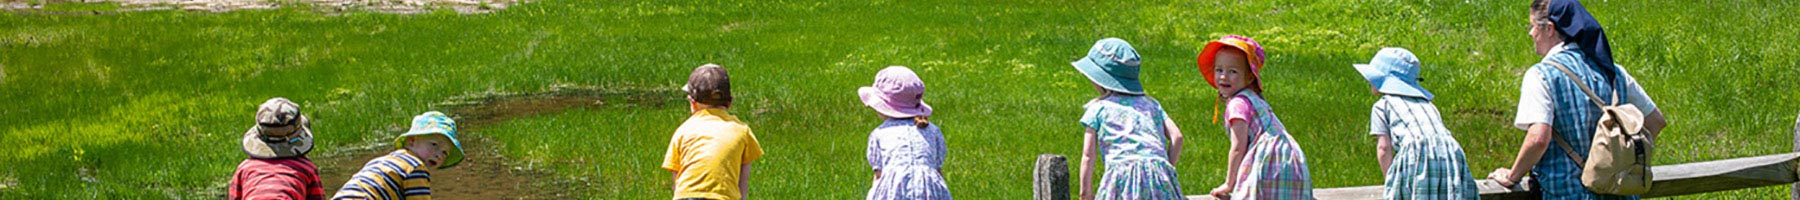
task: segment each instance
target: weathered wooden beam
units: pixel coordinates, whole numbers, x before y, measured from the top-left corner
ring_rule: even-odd
[[[1795,170],[1800,163],[1800,152],[1671,165],[1657,166],[1652,168],[1655,179],[1652,190],[1641,197],[1666,197],[1777,185],[1800,182],[1800,170]],[[1337,188],[1321,188],[1314,191],[1316,199],[1381,199],[1383,187],[1377,185]],[[1501,187],[1496,183],[1486,179],[1477,181],[1482,199],[1537,199],[1538,193],[1528,190],[1529,186]],[[1216,198],[1206,195],[1190,195],[1188,200],[1215,200]]]
[[[1383,199],[1384,186],[1379,185],[1371,186],[1342,187],[1338,188],[1319,188],[1314,190],[1314,195],[1315,199],[1336,200],[1340,199],[1347,200],[1378,200]],[[1533,191],[1529,191],[1522,188],[1529,188],[1529,185],[1522,185],[1511,188],[1505,188],[1491,180],[1483,179],[1476,182],[1480,192],[1481,199],[1531,199],[1539,196]],[[1186,198],[1192,200],[1219,200],[1208,195],[1191,195]]]
[[[1538,191],[1530,190],[1536,182],[1530,177],[1524,177],[1520,182],[1511,188],[1504,187],[1490,179],[1481,179],[1476,181],[1479,188],[1479,194],[1482,199],[1537,199],[1541,196]]]
[[[1777,185],[1792,183],[1796,182],[1795,160],[1800,159],[1800,152],[1780,154],[1683,164],[1659,166],[1653,167],[1655,181],[1652,185],[1652,190],[1643,197],[1663,197]]]
[[[1053,154],[1040,154],[1037,160],[1034,172],[1033,185],[1033,190],[1034,200],[1070,200],[1069,175],[1067,161],[1064,156]]]

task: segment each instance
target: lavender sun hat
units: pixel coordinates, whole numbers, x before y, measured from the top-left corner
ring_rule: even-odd
[[[930,116],[932,111],[931,107],[922,101],[922,97],[925,90],[924,84],[912,70],[903,66],[890,66],[878,72],[872,85],[868,87],[862,87],[858,89],[858,93],[863,103],[883,115],[895,118],[908,118],[920,116]]]

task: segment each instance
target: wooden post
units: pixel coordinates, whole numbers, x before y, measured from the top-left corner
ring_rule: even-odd
[[[1033,184],[1034,200],[1069,200],[1070,198],[1068,165],[1065,157],[1060,155],[1052,154],[1040,154],[1036,162]]]
[[[1794,132],[1794,145],[1793,150],[1800,153],[1800,116],[1797,116],[1796,121]],[[1796,200],[1800,200],[1800,183],[1796,183],[1791,185],[1790,194],[1790,199]],[[1800,171],[1799,169],[1795,171]]]

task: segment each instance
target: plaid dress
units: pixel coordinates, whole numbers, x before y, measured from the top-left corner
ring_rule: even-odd
[[[1101,141],[1105,169],[1096,192],[1096,199],[1186,199],[1182,195],[1176,177],[1175,169],[1167,160],[1164,122],[1167,116],[1155,99],[1145,96],[1112,95],[1091,101],[1085,105],[1086,111],[1080,121],[1083,127],[1094,130]]]
[[[1312,199],[1312,185],[1304,154],[1298,144],[1290,136],[1284,126],[1272,112],[1271,107],[1261,98],[1250,90],[1243,90],[1235,98],[1247,98],[1254,108],[1255,114],[1250,122],[1261,128],[1254,131],[1256,135],[1251,136],[1253,142],[1239,167],[1238,184],[1232,190],[1231,199]]]
[[[1472,173],[1467,166],[1467,161],[1463,149],[1443,124],[1438,110],[1430,100],[1424,98],[1390,95],[1384,95],[1372,108],[1370,134],[1391,136],[1396,154],[1390,167],[1386,170],[1384,199],[1479,199],[1479,190]]]
[[[1586,155],[1597,123],[1603,111],[1590,100],[1588,96],[1565,74],[1551,64],[1540,63],[1532,66],[1543,74],[1544,82],[1548,87],[1554,106],[1552,110],[1551,126],[1556,136],[1566,141],[1581,155]],[[1532,175],[1542,189],[1542,199],[1558,200],[1565,199],[1638,199],[1638,196],[1621,196],[1596,194],[1589,191],[1579,182],[1582,171],[1564,151],[1561,147],[1553,144],[1546,149],[1538,163],[1533,167]],[[1592,63],[1588,62],[1576,45],[1566,45],[1568,49],[1549,56],[1543,61],[1561,63],[1583,79],[1601,98],[1603,102],[1612,100],[1616,82],[1609,82],[1600,74],[1592,69]]]

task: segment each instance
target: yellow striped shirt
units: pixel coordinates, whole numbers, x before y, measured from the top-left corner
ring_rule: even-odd
[[[401,149],[393,152],[386,156],[373,159],[365,164],[365,166],[348,180],[332,199],[375,199],[379,200],[402,199],[425,200],[430,199],[430,181],[428,167],[422,167],[423,162],[407,150]]]

